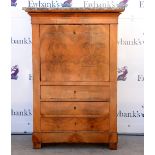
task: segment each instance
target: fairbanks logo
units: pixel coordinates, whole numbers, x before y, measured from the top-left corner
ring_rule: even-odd
[[[33,0],[29,0],[28,3],[28,7],[32,7],[35,8],[33,7],[46,8],[50,8],[65,7],[71,7],[72,5],[72,0],[67,0],[62,3],[58,2],[57,0],[53,1],[53,0],[49,2],[42,2],[39,0],[36,2],[37,1],[34,2]]]
[[[118,72],[117,70],[118,74],[117,81],[126,81],[127,77],[126,77],[128,73],[127,66],[125,66],[121,68],[118,68]]]
[[[12,6],[16,7],[17,3],[16,4],[17,0],[11,0],[11,6]]]
[[[141,109],[135,110],[133,110],[129,112],[124,111],[120,110],[118,111],[117,116],[118,117],[131,118],[143,118],[144,116],[144,104],[143,106],[142,104]]]
[[[18,65],[14,65],[16,66],[12,66],[11,71],[11,79],[16,80],[18,79],[18,75],[19,71]]]
[[[48,2],[41,2],[40,0],[37,2],[32,1],[34,0],[28,0],[28,7],[44,7],[48,8],[57,7],[71,7],[72,5],[72,0],[67,0],[62,3],[60,3],[57,1],[51,1],[50,3]],[[11,0],[11,6],[12,6],[16,7],[17,3],[17,0]]]
[[[31,116],[32,114],[32,113],[31,109],[29,109],[17,110],[11,109],[11,116]]]

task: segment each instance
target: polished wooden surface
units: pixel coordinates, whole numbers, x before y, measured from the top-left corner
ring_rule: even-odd
[[[113,9],[83,9],[79,8],[53,9],[36,9],[29,8],[25,9],[31,16],[32,32],[33,77],[33,134],[32,139],[34,148],[41,148],[42,143],[108,143],[110,149],[117,149],[118,136],[117,135],[117,54],[117,30],[118,16],[124,10],[119,8]]]
[[[88,85],[90,86],[41,86],[41,99],[42,101],[47,99],[51,101],[109,101],[110,99],[110,89],[109,87],[99,86],[94,86]]]
[[[108,131],[109,129],[109,114],[105,114],[101,117],[102,116],[97,117],[87,116],[88,117],[84,116],[78,117],[72,116],[66,117],[45,117],[41,118],[41,131],[45,132],[60,131]]]
[[[34,113],[33,122],[33,132],[40,132],[40,59],[39,48],[40,44],[39,31],[39,25],[33,24],[32,27],[32,36],[33,44],[32,49],[33,53],[32,51],[32,56],[33,62],[32,60],[33,66],[33,75],[34,73],[33,80],[33,115]],[[37,146],[39,146],[38,143]]]
[[[66,102],[62,101],[64,102],[41,102],[41,114],[42,116],[53,115],[77,115],[75,116],[80,115],[104,115],[105,113],[109,113],[109,102],[77,102]]]
[[[56,133],[52,132],[48,133],[43,132],[42,135],[42,142],[45,143],[67,143],[65,142],[72,143],[108,143],[109,141],[109,136],[108,132],[100,132],[90,131],[92,132],[84,131],[80,131],[76,132],[72,131],[73,132],[54,132]]]
[[[41,65],[41,81],[109,81],[109,25],[40,25],[40,37],[41,41],[40,45]]]

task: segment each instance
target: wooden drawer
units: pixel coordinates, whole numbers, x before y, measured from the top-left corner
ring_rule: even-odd
[[[109,113],[109,102],[41,102],[41,114],[44,115],[104,115]]]
[[[58,131],[108,131],[109,129],[109,114],[105,114],[104,116],[100,117],[45,117],[41,118],[41,129],[43,132]]]
[[[67,86],[41,86],[41,101],[76,101],[109,101],[110,97],[110,91],[109,86],[74,86],[69,86],[65,85]]]

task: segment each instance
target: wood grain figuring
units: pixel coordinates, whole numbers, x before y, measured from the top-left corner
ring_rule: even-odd
[[[107,132],[96,132],[90,131],[92,132],[84,131],[81,131],[77,132],[54,132],[46,133],[42,133],[42,142],[45,143],[108,143],[109,141],[109,136]]]
[[[51,14],[47,13],[41,14],[32,13],[32,18],[31,22],[34,24],[47,24],[56,25],[54,24],[60,25],[65,24],[63,25],[80,24],[85,24],[89,25],[96,24],[94,25],[103,24],[114,24],[118,22],[117,18],[119,15],[119,13],[107,13],[103,14],[95,13],[77,13],[79,14],[71,13],[64,14],[64,13]]]
[[[109,143],[117,143],[118,141],[118,136],[116,132],[109,132]]]
[[[36,117],[33,117],[33,131],[35,132],[39,132],[40,130],[40,58],[39,49],[40,45],[39,30],[39,25],[32,25],[32,51],[33,67],[33,75],[34,73],[33,80],[33,115]]]
[[[32,136],[33,146],[34,149],[40,149],[41,148],[41,144],[42,140],[41,139],[41,133],[39,132],[33,132]]]
[[[109,101],[110,97],[110,91],[109,87],[97,86],[41,86],[41,98],[42,100],[46,99],[50,101],[50,100],[57,101]]]
[[[117,24],[110,24],[110,81],[117,81]]]
[[[51,86],[49,85],[54,86],[54,85],[57,86],[63,86],[70,85],[74,86],[72,85],[77,86],[75,85],[82,86],[82,85],[87,86],[87,85],[90,86],[88,85],[95,86],[102,86],[105,87],[103,86],[108,87],[106,86],[110,87],[110,83],[108,82],[104,82],[92,81],[94,82],[90,81],[92,82],[80,81],[73,81],[75,82],[71,81],[64,81],[66,82],[58,81],[53,81],[47,82],[41,81],[40,84],[42,86]]]
[[[116,149],[117,147],[118,136],[117,135],[117,24],[111,24],[110,27],[110,82],[110,97],[111,95],[110,102],[110,128],[109,132],[114,136],[110,136],[110,141],[109,148],[112,149]]]
[[[110,132],[112,133],[117,132],[117,124],[116,126],[117,118],[117,83],[115,82],[111,82],[110,85],[110,92],[111,96],[110,103]]]
[[[41,54],[41,81],[109,81],[109,25],[52,25],[40,25],[41,45],[40,50]]]
[[[75,118],[77,117],[63,117],[41,118],[41,129],[43,132],[56,131],[108,131],[109,129],[109,115],[107,114],[103,115],[105,116],[99,117],[86,117],[88,118],[83,117],[79,118],[81,117]]]
[[[112,9],[64,8],[54,8],[50,9],[40,8],[25,8],[25,9],[31,17],[32,29],[32,44],[33,78],[33,132],[32,136],[33,148],[41,148],[41,143],[106,143],[109,145],[109,149],[117,149],[118,138],[117,131],[117,30],[118,16],[124,9],[120,8]]]
[[[101,115],[108,114],[109,112],[109,102],[41,102],[41,115]]]

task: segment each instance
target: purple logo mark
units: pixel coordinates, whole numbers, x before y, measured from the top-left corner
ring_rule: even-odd
[[[72,0],[66,0],[62,5],[62,7],[71,7],[73,5],[71,4]]]
[[[127,66],[125,66],[123,67],[118,69],[117,73],[118,72],[117,82],[118,81],[124,81],[128,78],[126,76],[128,73]]]
[[[17,4],[16,1],[18,0],[11,0],[11,6],[15,6],[15,8]]]
[[[18,76],[17,73],[18,75],[19,71],[18,65],[14,65],[16,66],[12,66],[11,71],[11,79],[16,80],[17,80]]]
[[[128,4],[128,0],[123,0],[116,6],[121,7],[127,7],[128,6],[127,2]]]

